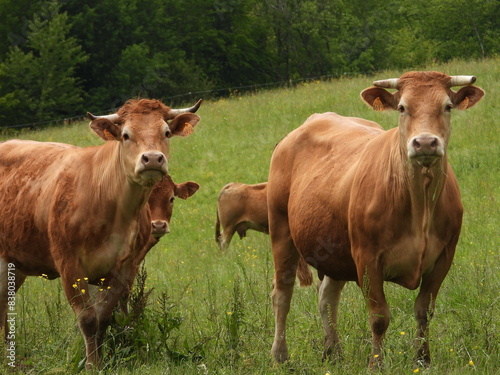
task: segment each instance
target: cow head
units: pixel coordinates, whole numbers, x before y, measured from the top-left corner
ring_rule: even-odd
[[[377,81],[373,83],[375,87],[366,89],[361,93],[362,99],[374,109],[379,111],[391,109],[400,111],[399,125],[400,143],[409,160],[425,167],[429,167],[445,155],[450,135],[450,114],[452,109],[467,109],[473,106],[483,97],[484,93],[482,89],[471,85],[477,79],[473,76],[450,76],[437,72],[410,72],[403,74],[400,78]],[[455,92],[450,88],[455,86],[466,86]],[[393,93],[388,92],[386,88],[398,89]]]
[[[193,128],[200,120],[199,116],[194,114],[201,104],[201,99],[192,108],[172,109],[157,100],[142,99],[140,100],[130,100],[114,114],[105,116],[96,116],[86,113],[91,120],[90,126],[101,138],[107,141],[115,141],[119,142],[120,159],[129,178],[142,186],[152,186],[161,180],[168,172],[169,139],[173,136],[187,136],[193,132]]]
[[[186,199],[194,194],[199,189],[199,185],[194,182],[187,182],[180,184],[174,183],[169,175],[165,175],[159,183],[154,186],[148,201],[151,213],[151,233],[154,237],[159,239],[164,235],[170,232],[169,224],[172,214],[174,201],[174,197],[178,197],[182,199]]]

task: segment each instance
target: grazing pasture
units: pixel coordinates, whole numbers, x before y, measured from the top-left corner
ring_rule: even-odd
[[[196,181],[201,187],[190,200],[177,202],[170,226],[171,232],[146,256],[145,271],[132,298],[132,317],[117,314],[106,341],[104,374],[365,374],[371,346],[366,307],[358,287],[349,282],[343,292],[339,312],[339,330],[344,351],[344,361],[337,363],[322,362],[323,337],[315,287],[296,288],[289,316],[287,337],[290,345],[290,361],[275,365],[270,354],[274,330],[274,321],[270,298],[273,267],[269,236],[251,230],[245,239],[234,238],[227,252],[221,253],[213,239],[217,197],[222,186],[232,181],[254,184],[267,180],[270,157],[276,143],[314,112],[334,111],[342,115],[362,117],[377,122],[387,129],[397,124],[397,112],[375,112],[363,103],[358,94],[374,80],[401,76],[401,71],[389,71],[372,76],[308,83],[294,88],[268,91],[204,103],[198,113],[203,119],[189,138],[172,140],[169,172],[175,181]],[[487,92],[481,103],[469,111],[453,111],[451,140],[448,147],[449,159],[459,182],[464,208],[462,232],[453,265],[440,291],[434,317],[430,325],[433,356],[431,369],[418,368],[413,360],[416,325],[413,315],[413,302],[417,293],[386,282],[386,294],[391,311],[391,320],[384,343],[385,359],[383,374],[498,374],[500,366],[500,246],[499,238],[500,160],[499,103],[500,59],[477,62],[461,62],[423,67],[418,70],[437,70],[453,75],[468,74],[477,76],[477,85]],[[74,315],[65,301],[60,282],[29,277],[16,297],[15,365],[13,374],[76,374],[85,355]],[[88,129],[87,122],[37,131],[1,135],[1,139],[17,138],[70,143],[81,146],[99,144],[101,140]],[[6,347],[1,356],[0,374],[9,370]]]

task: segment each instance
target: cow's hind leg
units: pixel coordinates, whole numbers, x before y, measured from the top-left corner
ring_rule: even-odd
[[[428,274],[423,276],[419,293],[415,302],[414,308],[414,312],[417,323],[417,336],[416,340],[417,354],[416,360],[419,365],[426,366],[430,366],[431,358],[429,344],[429,322],[433,315],[435,306],[435,301],[440,288],[443,281],[448,272],[452,262],[454,251],[454,246],[452,252],[444,251],[438,259],[432,271]]]
[[[276,361],[281,362],[288,360],[288,352],[286,340],[286,321],[290,306],[296,276],[296,272],[299,259],[299,255],[292,240],[289,229],[287,220],[281,222],[272,229],[271,234],[275,273],[273,283],[272,301],[275,318],[275,334],[271,352]]]
[[[16,297],[15,295],[26,279],[26,275],[15,268],[15,266],[9,266],[9,263],[0,258],[0,331],[4,329],[4,336],[7,341],[9,333],[8,318],[8,312],[16,313]]]
[[[218,242],[220,250],[225,252],[228,248],[231,242],[233,236],[236,230],[234,226],[226,226],[228,227],[224,227],[218,238],[217,242]]]
[[[342,359],[342,352],[337,329],[337,325],[338,309],[342,290],[346,282],[344,281],[337,281],[325,276],[320,285],[319,290],[319,308],[322,320],[325,337],[324,347],[323,360],[330,358],[335,359]]]

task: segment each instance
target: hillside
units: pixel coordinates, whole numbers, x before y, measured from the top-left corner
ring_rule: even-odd
[[[342,299],[339,320],[345,357],[343,362],[335,365],[321,361],[322,333],[317,304],[316,288],[296,288],[289,317],[289,345],[293,359],[284,366],[273,365],[269,353],[273,339],[274,322],[270,299],[273,266],[268,236],[253,231],[242,241],[235,237],[227,253],[221,255],[214,241],[214,228],[217,197],[221,187],[230,182],[256,183],[266,181],[271,154],[276,143],[313,113],[333,111],[343,115],[361,117],[376,121],[387,129],[397,125],[397,112],[374,112],[360,100],[359,93],[374,80],[399,76],[403,72],[389,71],[374,76],[306,83],[293,88],[264,91],[203,103],[198,113],[202,119],[190,137],[172,139],[169,163],[171,175],[175,182],[196,181],[201,189],[186,201],[176,200],[170,234],[163,238],[146,259],[147,280],[145,289],[154,288],[138,329],[127,336],[119,331],[120,323],[113,327],[108,344],[115,352],[108,357],[109,373],[132,374],[288,374],[291,368],[295,374],[364,374],[370,346],[367,314],[359,287],[353,284],[346,287]],[[487,95],[477,106],[467,111],[454,111],[452,115],[453,130],[449,147],[449,158],[460,184],[465,211],[462,233],[454,264],[442,288],[431,330],[434,368],[420,372],[436,374],[461,374],[475,370],[482,374],[496,374],[500,365],[500,304],[498,293],[500,285],[499,216],[500,156],[499,107],[500,58],[476,62],[456,62],[427,68],[453,74],[477,75],[476,85],[484,89]],[[23,372],[60,374],[74,372],[83,356],[83,343],[76,331],[74,318],[60,287],[60,282],[30,278],[18,294],[18,307],[21,318],[18,356],[25,365]],[[382,373],[401,374],[416,372],[412,348],[414,332],[413,303],[416,293],[393,285],[386,286],[392,317],[386,340],[386,368]],[[82,146],[99,144],[101,140],[88,129],[86,122],[32,132],[26,131],[0,135],[2,141],[14,136],[18,138],[69,143]],[[160,333],[158,326],[161,322],[165,330]]]

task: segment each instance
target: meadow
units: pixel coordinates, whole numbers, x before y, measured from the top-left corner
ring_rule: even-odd
[[[397,77],[403,72],[389,71],[370,76],[353,77],[323,82],[309,82],[296,87],[234,95],[230,98],[204,102],[198,113],[202,119],[190,137],[172,139],[169,163],[171,177],[178,183],[190,180],[200,184],[200,190],[186,201],[176,200],[170,233],[147,255],[142,276],[132,300],[136,313],[129,317],[117,314],[106,341],[106,356],[103,374],[319,374],[365,374],[371,345],[367,311],[359,288],[351,282],[344,290],[339,311],[339,326],[345,359],[337,364],[321,361],[323,337],[317,302],[317,287],[295,288],[288,324],[288,340],[291,360],[284,364],[273,364],[270,353],[274,330],[274,319],[270,300],[273,266],[269,235],[250,231],[245,239],[234,238],[227,252],[221,254],[214,240],[215,213],[218,193],[225,184],[234,181],[252,184],[266,181],[271,154],[276,143],[313,113],[330,111],[374,120],[388,129],[397,125],[397,112],[375,112],[361,101],[358,94],[376,79]],[[413,303],[417,293],[389,283],[385,286],[392,317],[385,341],[385,365],[381,374],[500,374],[500,275],[499,216],[500,157],[499,104],[500,58],[476,62],[457,61],[423,68],[454,74],[472,74],[477,76],[476,85],[487,91],[483,100],[470,110],[453,112],[449,159],[458,178],[465,210],[462,232],[453,266],[441,289],[430,332],[433,363],[428,369],[415,366],[413,348],[416,325],[413,315]],[[80,371],[84,345],[73,314],[61,289],[60,282],[31,277],[17,294],[16,367],[11,369],[4,358],[0,361],[0,373],[19,374],[72,374]],[[69,143],[84,146],[99,144],[100,140],[84,122],[34,131],[1,134],[0,139],[18,138]]]

